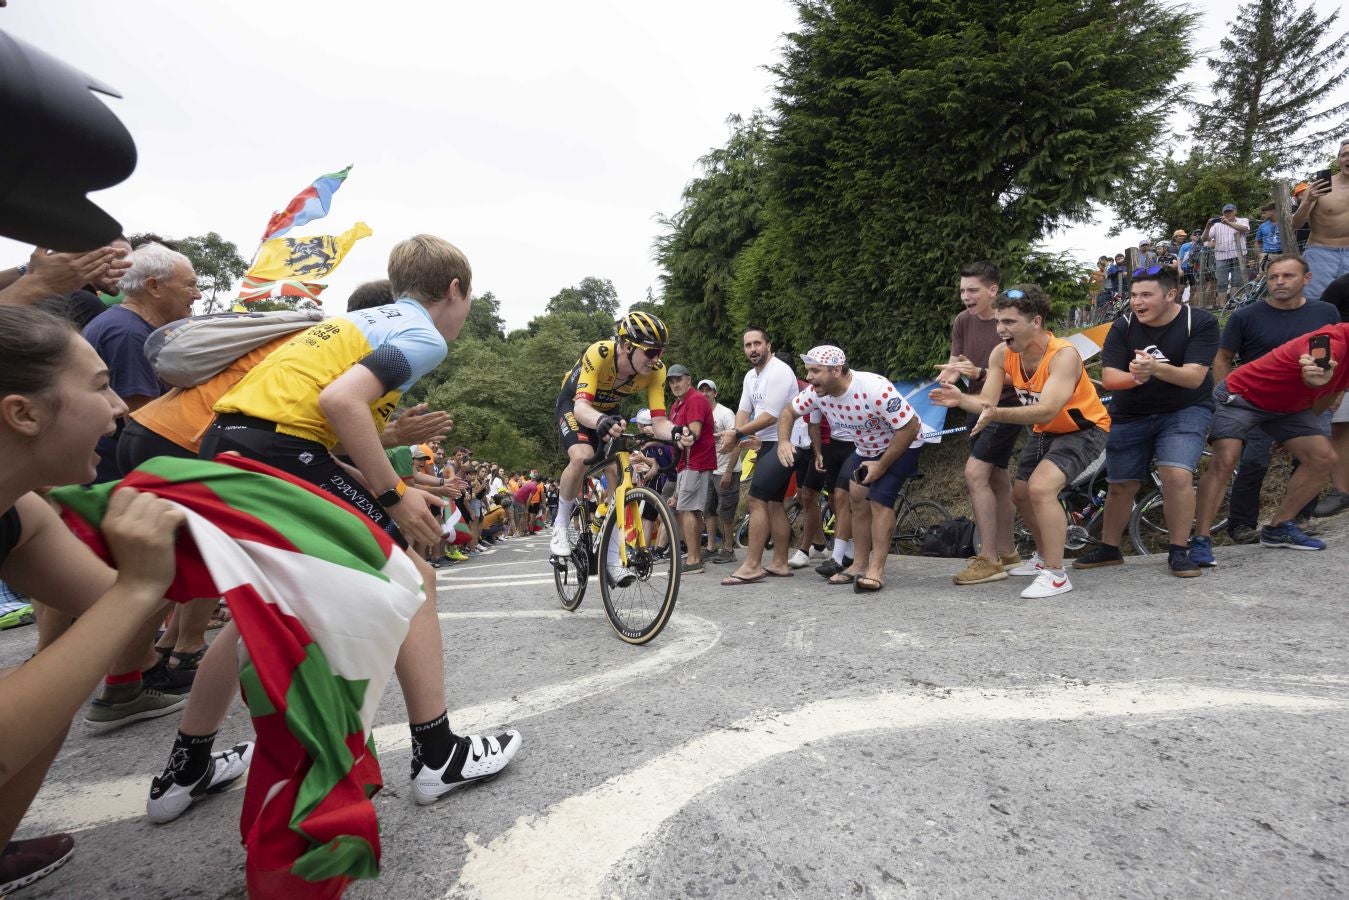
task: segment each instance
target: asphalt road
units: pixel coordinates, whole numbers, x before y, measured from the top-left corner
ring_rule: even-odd
[[[348,891],[352,898],[813,897],[1349,897],[1349,646],[1344,581],[1349,569],[1349,516],[1323,525],[1331,548],[1321,553],[1220,547],[1219,568],[1196,580],[1170,578],[1160,557],[1074,576],[1075,591],[1046,601],[1019,600],[1020,579],[962,589],[949,581],[960,561],[891,557],[885,591],[872,596],[826,586],[813,572],[732,589],[716,584],[723,565],[685,579],[674,619],[648,647],[628,647],[612,635],[594,595],[574,614],[557,608],[543,540],[521,541],[440,574],[452,727],[461,731],[508,723],[523,730],[523,749],[500,779],[418,808],[407,791],[406,715],[395,686],[381,707],[379,740],[387,787],[376,799],[384,837],[382,876]],[[67,867],[17,896],[25,898],[211,898],[244,896],[238,790],[201,803],[176,823],[156,828],[141,817],[149,779],[164,763],[177,722],[172,716],[97,736],[77,724],[19,836],[77,828],[78,851]],[[33,628],[0,633],[0,665],[18,662],[32,650]],[[221,730],[221,744],[251,736],[248,714],[237,706]]]

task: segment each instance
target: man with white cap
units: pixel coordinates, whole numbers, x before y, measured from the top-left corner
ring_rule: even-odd
[[[728,563],[736,560],[733,547],[734,521],[739,499],[741,470],[740,449],[738,445],[734,450],[717,453],[717,461],[708,490],[705,507],[705,518],[707,534],[706,560],[715,563]],[[705,378],[698,382],[697,389],[711,404],[715,431],[718,434],[735,428],[735,413],[718,401],[718,388],[715,381]],[[720,549],[715,546],[719,529],[723,544]]]
[[[833,345],[820,345],[803,355],[809,386],[794,397],[777,420],[778,436],[777,452],[782,465],[794,464],[794,452],[788,439],[795,420],[817,410],[823,413],[833,428],[851,431],[856,448],[840,472],[838,486],[847,485],[852,515],[855,561],[851,570],[831,577],[830,584],[853,582],[855,593],[878,591],[884,586],[884,568],[895,521],[894,505],[904,481],[915,472],[917,454],[907,454],[921,430],[921,420],[894,385],[880,374],[850,370],[844,351]]]
[[[1246,263],[1246,237],[1250,230],[1249,219],[1237,217],[1237,206],[1231,202],[1223,206],[1221,216],[1209,220],[1202,239],[1213,242],[1217,292],[1216,303],[1219,308],[1225,304],[1229,289],[1236,290],[1247,282]]]

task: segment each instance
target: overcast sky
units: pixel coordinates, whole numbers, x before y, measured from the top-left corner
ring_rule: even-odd
[[[661,4],[590,0],[515,3],[333,2],[302,4],[248,0],[212,4],[148,0],[128,4],[74,0],[12,0],[0,13],[0,27],[117,88],[125,97],[108,101],[134,136],[141,158],[131,179],[94,197],[130,231],[154,231],[171,237],[218,231],[250,258],[269,216],[316,177],[355,163],[328,216],[291,234],[339,233],[361,219],[374,230],[327,280],[327,309],[337,311],[356,284],[381,276],[391,245],[415,232],[432,232],[458,243],[473,263],[475,292],[494,291],[510,328],[523,326],[560,289],[591,275],[612,279],[625,305],[661,289],[651,250],[659,213],[673,213],[701,155],[726,141],[726,117],[768,105],[781,34],[795,27],[794,9],[784,0],[693,0]],[[1049,244],[1091,261],[1103,250],[1105,224],[1067,229]],[[1198,45],[1213,48],[1232,6],[1206,1]],[[30,249],[0,238],[0,265],[20,262]],[[1108,243],[1121,247],[1139,237],[1128,233]],[[1187,80],[1206,84],[1207,73],[1192,70]]]

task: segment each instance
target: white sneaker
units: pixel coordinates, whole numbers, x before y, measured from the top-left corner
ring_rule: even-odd
[[[1053,596],[1071,591],[1072,587],[1066,573],[1056,573],[1043,567],[1031,585],[1022,591],[1020,596],[1025,599],[1039,599]]]
[[[610,565],[607,568],[609,578],[612,585],[622,588],[629,586],[636,580],[636,573],[629,567],[618,565]]]
[[[1043,560],[1036,551],[1031,557],[1015,567],[1007,570],[1009,575],[1014,576],[1022,576],[1031,577],[1038,576],[1045,568]]]
[[[413,796],[417,803],[424,805],[432,803],[446,794],[465,784],[492,779],[509,763],[521,746],[521,735],[516,729],[510,729],[495,736],[468,735],[459,737],[445,765],[436,771],[423,765],[413,777]]]
[[[788,563],[790,568],[797,569],[806,567],[810,562],[810,557],[805,552],[800,549],[796,549],[789,558]]]
[[[181,785],[176,782],[169,771],[153,779],[146,809],[149,820],[157,824],[164,824],[177,818],[195,801],[208,795],[222,792],[230,787],[234,781],[245,774],[250,764],[254,748],[254,742],[246,742],[237,745],[226,751],[212,753],[208,769],[195,784]]]
[[[818,548],[812,545],[808,553],[809,558],[814,559],[822,559],[831,558],[832,552],[827,546]]]
[[[572,551],[568,530],[566,523],[558,523],[553,526],[550,542],[550,555],[560,557],[568,557]]]

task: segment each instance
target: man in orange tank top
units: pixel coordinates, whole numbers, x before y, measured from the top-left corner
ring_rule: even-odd
[[[1012,497],[1033,535],[1037,550],[1030,560],[1008,572],[1013,576],[1035,576],[1035,581],[1021,593],[1022,598],[1037,599],[1062,594],[1073,589],[1062,564],[1067,523],[1057,494],[1104,452],[1111,420],[1085,371],[1081,356],[1069,342],[1058,338],[1045,328],[1052,309],[1048,295],[1035,284],[1021,284],[999,295],[994,304],[998,335],[1003,341],[990,356],[984,388],[978,396],[966,395],[950,384],[937,387],[930,395],[934,403],[978,415],[970,436],[977,435],[992,422],[1031,426],[1032,431],[1018,459]],[[1004,383],[1010,383],[1022,405],[1018,407],[997,406]]]

